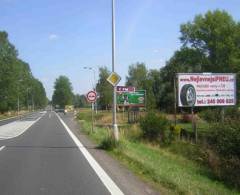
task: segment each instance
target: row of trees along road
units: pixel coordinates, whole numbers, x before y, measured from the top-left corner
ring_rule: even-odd
[[[194,20],[181,25],[180,30],[181,33],[180,38],[181,46],[166,63],[166,65],[158,70],[154,69],[148,70],[146,65],[143,63],[136,63],[129,66],[128,74],[126,78],[126,86],[133,86],[137,89],[145,89],[147,92],[147,109],[156,109],[169,112],[173,112],[174,96],[173,89],[174,77],[176,73],[183,72],[189,73],[200,72],[210,72],[214,73],[218,72],[225,73],[237,73],[237,93],[240,94],[239,86],[240,78],[240,23],[233,20],[233,18],[225,11],[216,10],[214,11],[209,11],[203,15],[197,15]],[[74,103],[76,107],[88,105],[87,104],[83,95],[73,95],[71,84],[67,77],[61,76],[55,81],[55,89],[53,97],[53,103],[61,106]],[[99,94],[98,105],[102,109],[108,109],[112,103],[112,87],[106,80],[110,73],[107,67],[101,67],[99,70],[99,79],[96,88]]]
[[[20,108],[26,109],[29,105],[36,108],[41,108],[47,105],[47,100],[45,90],[41,82],[32,75],[29,65],[25,62],[18,58],[18,52],[15,48],[14,45],[9,42],[7,33],[3,31],[0,31],[0,112],[2,113],[13,110],[17,110],[18,106],[18,98],[19,100]]]
[[[158,70],[148,70],[144,63],[137,63],[129,66],[128,75],[126,78],[126,86],[134,86],[138,89],[143,89],[147,90],[147,108],[155,108],[169,112],[173,112],[174,97],[173,90],[173,81],[175,73],[182,72],[190,73],[197,72],[210,72],[215,73],[219,72],[224,73],[237,73],[237,89],[238,97],[240,94],[239,86],[240,82],[240,23],[233,20],[233,18],[225,11],[216,10],[214,11],[209,11],[204,15],[197,15],[194,20],[181,25],[180,27],[181,37],[180,35],[181,46],[167,62],[165,66]],[[102,108],[106,108],[109,105],[111,105],[111,86],[105,81],[110,72],[106,67],[99,68],[99,80],[97,86],[97,90],[100,94],[100,98],[98,103]]]
[[[54,86],[54,90],[52,98],[52,103],[54,106],[58,106],[57,105],[61,108],[64,108],[66,104],[67,105],[72,105],[73,103],[74,97],[72,85],[69,79],[65,76],[59,76],[56,80]]]

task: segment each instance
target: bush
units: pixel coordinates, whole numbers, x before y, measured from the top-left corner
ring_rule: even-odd
[[[210,144],[213,145],[216,150],[222,155],[231,157],[232,156],[238,156],[236,157],[240,158],[240,121],[236,120],[227,120],[226,122],[213,125],[210,129],[211,136],[210,137]]]
[[[106,138],[102,140],[98,148],[111,151],[112,150],[117,148],[118,149],[123,149],[123,143],[120,141],[116,141],[112,138],[110,137],[106,137]]]
[[[213,161],[214,163],[210,162],[209,164],[213,171],[215,175],[216,176],[220,179],[234,186],[235,187],[240,188],[240,132],[240,121],[238,120],[233,120],[225,119],[227,120],[223,123],[219,123],[214,125],[213,124],[210,130],[211,135],[209,140],[211,145],[216,152],[217,152],[219,156],[217,160]]]
[[[219,122],[221,119],[221,111],[220,109],[210,108],[205,110],[201,112],[199,113],[201,114],[199,114],[201,118],[208,122]]]
[[[234,107],[229,107],[225,109],[225,119],[230,120],[228,119],[235,120],[240,120],[240,111],[238,107],[236,106]]]
[[[206,121],[211,123],[212,122],[220,122],[221,120],[221,115],[222,117],[221,111],[222,113],[222,108],[209,108],[205,110],[204,109],[201,113],[200,111],[200,117]],[[225,111],[224,117],[227,121],[228,119],[235,120],[240,120],[240,111],[237,106],[233,107],[224,108],[224,113]]]
[[[157,116],[154,112],[150,112],[143,118],[141,118],[140,123],[140,127],[142,131],[143,135],[143,137],[151,141],[159,141],[165,143],[170,143],[171,139],[170,124],[166,117],[162,115]]]
[[[173,138],[178,139],[180,139],[180,135],[182,130],[181,126],[177,125],[171,125],[170,128],[171,133],[173,137]]]

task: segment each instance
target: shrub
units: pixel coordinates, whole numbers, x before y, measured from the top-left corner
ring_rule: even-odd
[[[170,130],[172,134],[175,139],[178,138],[176,139],[180,139],[181,130],[182,130],[181,126],[177,125],[171,125],[170,128]]]
[[[162,115],[157,116],[154,112],[150,112],[143,118],[141,118],[140,123],[140,127],[142,131],[143,137],[151,141],[159,141],[165,143],[170,143],[171,139],[170,124],[166,117]]]
[[[210,131],[209,143],[218,154],[219,155],[213,155],[217,157],[212,158],[210,154],[209,164],[215,176],[224,181],[234,186],[235,187],[240,188],[240,149],[239,151],[240,145],[240,120],[231,120],[227,117],[224,123],[218,123],[211,126]],[[214,161],[210,159],[215,159]]]
[[[240,111],[237,106],[233,107],[229,107],[225,109],[225,119],[238,120],[240,120]]]
[[[227,159],[225,158],[221,158],[220,165],[219,178],[223,180],[227,183],[233,186],[238,189],[240,189],[240,159],[232,157],[232,158]]]
[[[227,120],[226,122],[222,123],[214,124],[210,129],[211,136],[210,137],[210,144],[213,145],[216,150],[222,155],[231,157],[232,156],[238,156],[236,157],[240,158],[240,121],[236,120]]]
[[[220,122],[221,120],[221,115],[222,117],[221,111],[222,113],[222,108],[209,108],[205,110],[204,109],[201,113],[200,111],[200,117],[206,121],[209,122]],[[224,117],[227,121],[228,119],[235,120],[240,120],[240,111],[237,106],[233,107],[224,108],[225,114],[224,113]]]
[[[112,150],[117,149],[121,150],[119,149],[123,149],[123,143],[120,141],[116,141],[111,137],[107,137],[103,139],[100,144],[98,148],[111,151]]]
[[[208,122],[219,122],[221,120],[221,116],[220,109],[218,109],[210,108],[203,111],[199,113],[201,114],[199,114],[201,118]]]

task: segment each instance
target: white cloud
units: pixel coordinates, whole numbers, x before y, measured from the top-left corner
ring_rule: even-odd
[[[50,41],[54,41],[58,39],[59,39],[59,35],[55,34],[50,34],[48,37]]]
[[[161,52],[157,49],[153,50],[154,53],[158,53]]]

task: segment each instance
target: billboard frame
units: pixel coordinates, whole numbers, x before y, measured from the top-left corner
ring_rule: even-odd
[[[133,94],[138,92],[139,91],[144,91],[144,104],[117,104],[117,106],[122,107],[140,107],[138,108],[142,107],[140,108],[146,108],[147,97],[147,93],[146,95],[147,91],[145,90],[136,90],[133,92],[117,92],[117,96],[120,94],[128,93],[128,94],[132,93]]]
[[[236,106],[237,102],[237,92],[236,73],[212,73],[205,72],[201,73],[176,73],[175,76],[177,82],[176,86],[176,90],[177,96],[176,94],[177,100],[177,107],[183,108],[200,107],[227,107]],[[179,75],[192,75],[207,76],[224,75],[229,75],[233,76],[234,80],[234,104],[232,105],[210,105],[200,106],[196,106],[195,104],[192,106],[180,106],[179,103],[180,96],[179,91]]]

